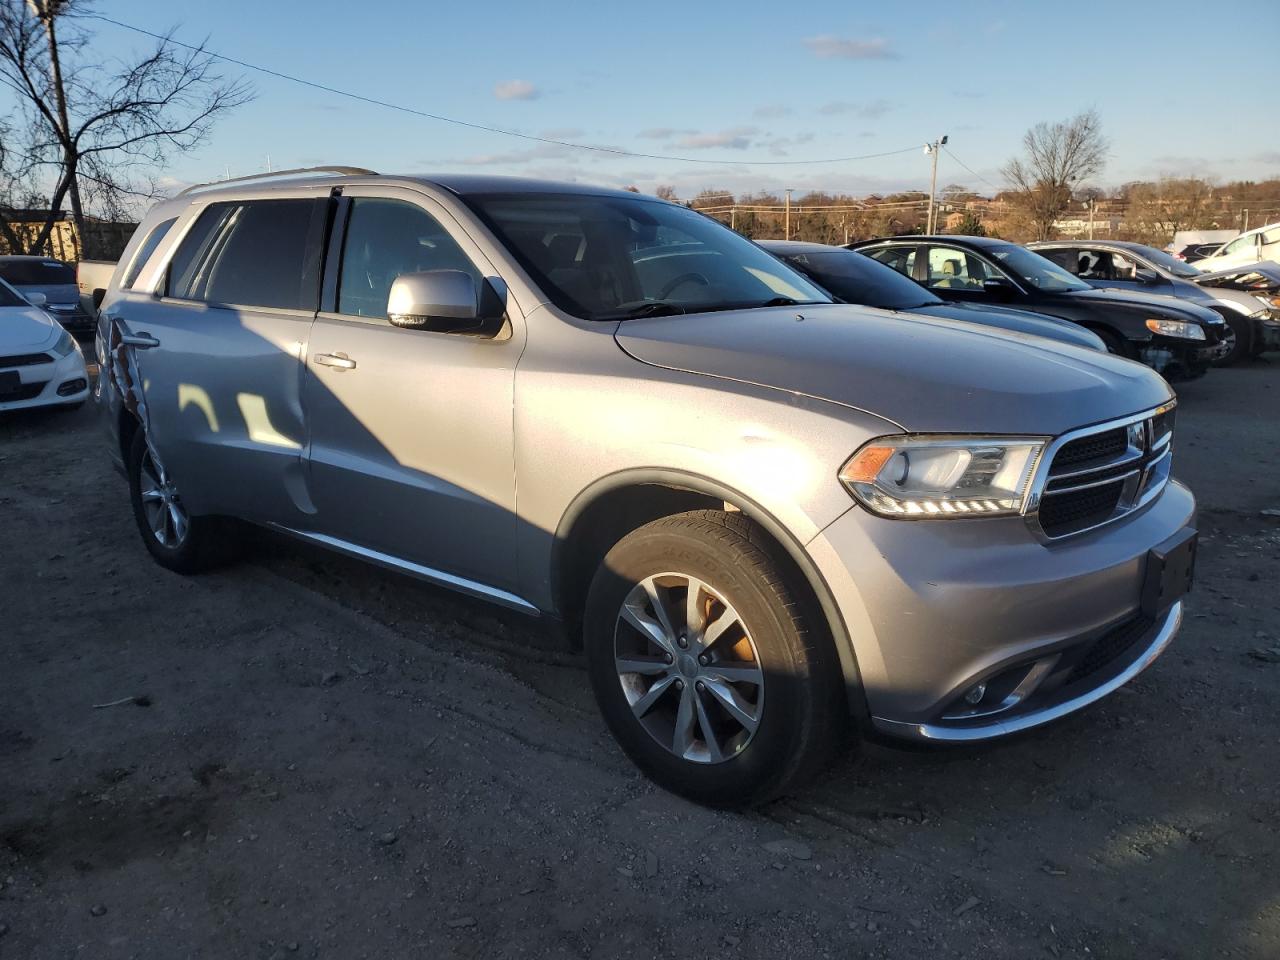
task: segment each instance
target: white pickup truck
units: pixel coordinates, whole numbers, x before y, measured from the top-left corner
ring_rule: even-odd
[[[82,306],[90,316],[96,316],[98,306],[109,285],[111,277],[117,265],[116,261],[92,260],[80,260],[76,267],[76,280]]]

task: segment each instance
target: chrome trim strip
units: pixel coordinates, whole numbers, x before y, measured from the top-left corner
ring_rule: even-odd
[[[1131,452],[1134,448],[1130,447],[1125,455],[1113,461],[1099,464],[1081,469],[1055,473],[1051,473],[1048,478],[1049,482],[1069,479],[1079,476],[1096,473],[1100,471],[1113,469],[1142,461],[1143,451]]]
[[[1109,695],[1145,670],[1164,652],[1176,635],[1182,623],[1183,606],[1181,600],[1172,606],[1152,640],[1142,654],[1124,670],[1106,682],[1074,697],[1018,716],[977,726],[949,727],[937,724],[903,722],[872,716],[873,725],[882,732],[896,737],[942,743],[971,743],[994,739],[1043,725],[1075,712]]]
[[[1079,491],[1127,480],[1141,472],[1138,468],[1110,477],[1089,483],[1076,484],[1072,486],[1058,487],[1051,490],[1046,490],[1044,495],[1049,496]],[[1056,480],[1061,478],[1054,477],[1050,479]]]
[[[526,614],[540,616],[541,612],[536,606],[523,598],[495,587],[438,570],[365,547],[322,534],[298,530],[274,523],[266,523],[267,527],[305,541],[313,542],[338,552],[369,561],[466,594],[494,602]]]
[[[1171,399],[1166,403],[1136,414],[1069,431],[1057,437],[1046,446],[1035,469],[1024,504],[1022,515],[1035,536],[1044,543],[1055,543],[1088,533],[1131,514],[1153,500],[1167,486],[1168,478],[1140,501],[1128,503],[1097,524],[1055,536],[1048,535],[1039,524],[1039,510],[1045,496],[1068,492],[1063,490],[1047,491],[1049,480],[1059,478],[1051,476],[1051,469],[1058,452],[1067,444],[1075,440],[1151,420],[1175,408],[1177,403],[1176,399]],[[1153,456],[1162,445],[1152,446],[1148,439],[1143,455],[1150,458],[1143,465],[1140,472],[1144,475],[1164,456]],[[1099,472],[1121,464],[1117,462],[1110,465],[1104,464],[1090,469]],[[1170,442],[1165,454],[1171,450],[1172,430],[1168,435]]]

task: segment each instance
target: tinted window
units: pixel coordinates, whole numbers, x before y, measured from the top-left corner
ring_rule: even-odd
[[[175,222],[177,218],[172,218],[158,224],[146,238],[130,265],[121,285],[123,289],[131,289],[140,273],[161,241]]]
[[[351,205],[343,250],[337,307],[339,313],[357,316],[385,318],[388,298],[392,282],[402,274],[440,270],[460,270],[471,274],[479,284],[481,274],[455,241],[435,219],[418,206],[398,200],[375,198],[353,198]]]
[[[913,277],[916,247],[902,246],[891,246],[867,251],[867,255],[907,277]]]
[[[327,200],[269,200],[211,204],[201,215],[183,241],[170,265],[167,294],[183,299],[280,309],[315,309],[318,290],[319,236]]]
[[[74,270],[67,265],[56,260],[42,259],[0,261],[0,278],[16,286],[49,286],[76,283]]]
[[[27,302],[11,287],[6,283],[0,280],[0,307],[28,306]]]
[[[1136,261],[1117,252],[1097,249],[1080,250],[1073,273],[1083,279],[1108,281],[1135,281],[1137,266]]]
[[[905,309],[943,302],[913,281],[884,265],[861,253],[850,250],[823,251],[781,254],[784,259],[804,272],[831,293],[846,302],[887,309]]]
[[[1201,275],[1199,271],[1162,250],[1147,246],[1139,246],[1134,248],[1136,253],[1151,263],[1179,277],[1191,278]]]
[[[546,294],[563,311],[590,320],[619,319],[658,307],[674,312],[698,312],[758,306],[782,299],[798,302],[830,302],[829,296],[801,275],[718,222],[681,206],[637,197],[541,194],[465,198]]]
[[[1050,260],[1024,248],[1009,244],[987,248],[987,253],[1019,279],[1044,292],[1089,291],[1090,287]]]

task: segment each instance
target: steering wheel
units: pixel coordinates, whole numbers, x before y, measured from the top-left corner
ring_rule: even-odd
[[[689,272],[677,276],[667,283],[659,293],[656,299],[661,300],[665,300],[678,288],[682,285],[689,282],[695,282],[702,286],[709,286],[709,282],[705,276],[699,273],[693,272]]]

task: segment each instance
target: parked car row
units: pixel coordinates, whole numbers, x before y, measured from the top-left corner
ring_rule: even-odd
[[[1102,345],[1185,375],[1203,373],[1226,329],[1219,313],[1189,302],[1095,289],[1055,264],[1012,244],[941,236],[878,241],[861,252],[772,245],[775,256],[695,210],[629,192],[495,177],[389,177],[338,169],[193,187],[149,212],[110,279],[98,316],[98,406],[144,545],[159,566],[188,575],[234,558],[241,519],[548,620],[584,651],[596,702],[620,747],[658,784],[699,801],[724,806],[761,802],[813,775],[851,737],[969,744],[1036,728],[1100,700],[1153,663],[1178,632],[1195,556],[1195,500],[1171,475],[1176,397],[1155,371],[1107,354]]]

